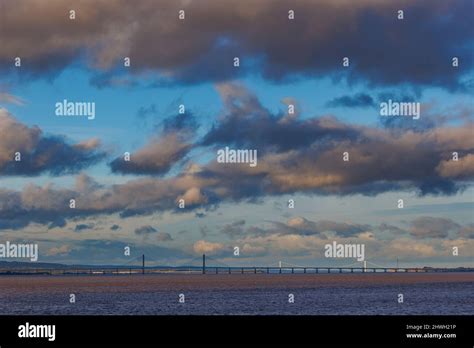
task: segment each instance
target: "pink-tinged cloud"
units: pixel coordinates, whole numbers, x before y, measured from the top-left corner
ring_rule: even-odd
[[[220,252],[224,250],[225,246],[221,243],[213,242],[209,242],[204,240],[200,240],[196,242],[195,242],[193,246],[193,249],[195,253],[200,254],[215,254]]]

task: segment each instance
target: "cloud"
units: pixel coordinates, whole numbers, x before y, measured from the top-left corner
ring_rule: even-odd
[[[397,236],[409,233],[407,231],[397,226],[385,223],[381,223],[377,228],[379,230],[383,232],[387,231],[388,233],[389,231],[390,236]]]
[[[417,132],[421,133],[426,132],[437,127],[437,120],[423,113],[424,117],[416,120],[410,117],[380,117],[380,124],[385,128],[392,130],[396,132],[408,131]]]
[[[470,239],[474,239],[474,223],[472,223],[462,227],[459,231],[459,237],[464,238]]]
[[[343,244],[349,244],[356,243],[365,245],[365,258],[374,263],[389,261],[392,266],[394,259],[399,258],[405,261],[439,257],[445,254],[446,247],[444,247],[447,241],[443,238],[435,239],[428,241],[420,241],[412,238],[404,237],[399,237],[389,240],[383,240],[378,238],[376,233],[363,232],[357,236],[347,237],[341,237],[337,236],[328,240],[319,235],[284,234],[274,233],[270,233],[263,235],[248,235],[234,241],[233,243],[237,245],[245,245],[249,253],[247,254],[241,250],[241,256],[254,257],[258,256],[271,255],[273,260],[276,256],[285,257],[291,257],[304,258],[306,263],[314,264],[314,259],[324,260],[324,264],[331,264],[334,260],[324,258],[325,245],[330,244],[334,241]],[[463,239],[455,242],[449,241],[453,246],[464,247],[465,252],[469,252],[469,245],[466,245],[467,240]],[[345,259],[346,262],[351,259]]]
[[[45,224],[56,220],[59,215],[64,219],[105,214],[119,213],[122,218],[137,215],[145,215],[160,211],[178,211],[177,199],[193,187],[198,187],[205,185],[190,174],[183,174],[178,177],[167,179],[159,179],[149,178],[130,181],[126,183],[107,186],[98,185],[90,176],[82,174],[76,177],[76,185],[70,188],[58,188],[51,184],[40,186],[29,184],[20,191],[16,191],[5,189],[0,189],[0,226],[7,228],[19,228],[33,222]],[[72,210],[69,206],[71,198],[76,200],[76,208]],[[194,205],[190,203],[187,208],[192,209],[201,206],[194,201]]]
[[[439,165],[453,156],[452,151],[469,154],[474,152],[474,123],[468,122],[460,126],[445,126],[415,131],[395,128],[384,128],[346,124],[333,117],[317,117],[302,119],[289,119],[281,115],[274,115],[262,107],[253,94],[238,85],[220,85],[219,89],[223,98],[225,107],[222,119],[202,139],[201,146],[232,146],[239,148],[256,149],[258,153],[258,166],[252,169],[247,166],[225,165],[213,162],[202,168],[198,175],[216,180],[230,198],[238,199],[297,192],[340,195],[359,193],[370,195],[397,190],[415,190],[420,194],[453,194],[465,188],[473,179],[467,159],[449,164],[457,169],[455,178],[440,174],[448,172]],[[349,155],[349,161],[343,161],[343,155],[347,151]],[[236,180],[242,183],[234,190]]]
[[[466,113],[461,115],[461,110],[449,110],[441,114],[437,114],[432,111],[434,104],[429,104],[421,104],[421,112],[424,116],[419,119],[414,119],[410,117],[381,117],[379,123],[385,128],[399,131],[403,130],[406,131],[423,132],[434,128],[438,125],[444,124],[448,121],[460,118],[464,118],[465,122],[470,117],[465,115],[472,115],[472,108],[467,107]],[[332,99],[325,104],[326,107],[334,108],[339,107],[353,108],[372,107],[378,110],[380,103],[388,103],[390,99],[395,102],[419,102],[422,93],[415,94],[403,92],[385,91],[373,97],[366,93],[359,93],[352,95],[345,95]]]
[[[172,132],[188,132],[190,135],[195,133],[195,132],[199,127],[199,125],[195,115],[191,111],[187,110],[186,113],[174,115],[170,116],[166,118],[161,122],[163,130],[165,134]]]
[[[140,174],[150,173],[151,177],[137,179],[114,185],[100,185],[87,175],[78,175],[75,187],[58,189],[52,185],[29,185],[21,191],[0,190],[0,211],[3,215],[0,224],[5,228],[20,228],[32,222],[50,223],[60,216],[64,219],[77,216],[119,213],[122,218],[165,211],[181,212],[198,209],[214,209],[219,203],[244,201],[259,202],[266,198],[286,194],[302,193],[310,195],[344,195],[361,194],[369,196],[391,191],[409,191],[424,195],[453,195],[471,186],[474,178],[470,165],[474,151],[474,122],[466,122],[458,126],[442,126],[416,131],[383,128],[344,123],[333,117],[288,118],[283,114],[273,114],[261,106],[258,99],[241,85],[223,84],[218,87],[224,102],[222,117],[200,140],[192,144],[178,141],[188,129],[165,135],[132,155],[132,161],[127,163],[119,159],[114,161],[119,171]],[[255,168],[244,164],[221,164],[212,157],[208,163],[199,164],[188,161],[176,174],[163,178],[156,177],[170,170],[188,149],[202,147],[212,150],[222,146],[230,146],[258,150],[258,164]],[[22,146],[29,146],[28,142],[35,144],[30,133],[36,134],[36,129],[15,124],[16,138],[0,138],[0,147],[18,140]],[[79,147],[88,153],[97,146],[94,141],[83,142]],[[335,233],[353,233],[339,226],[333,226]],[[76,209],[69,209],[69,199],[77,199]],[[454,150],[460,154],[460,161],[451,161]],[[185,209],[179,209],[180,198],[185,200]],[[349,154],[349,161],[342,160],[345,152]],[[69,153],[65,161],[71,161]],[[77,169],[77,161],[73,165]]]
[[[119,225],[115,224],[111,226],[110,229],[110,230],[115,231],[121,229],[121,227]]]
[[[397,91],[385,91],[378,94],[374,97],[366,93],[359,93],[351,95],[345,95],[338,97],[334,98],[326,103],[326,107],[347,107],[351,108],[358,107],[369,107],[378,106],[378,104],[376,103],[387,102],[390,100],[401,102],[415,102],[420,98],[420,94],[416,92],[416,94]]]
[[[216,254],[224,250],[225,246],[221,243],[213,242],[209,242],[204,240],[200,240],[196,242],[195,242],[193,246],[193,249],[195,253],[200,254]]]
[[[48,229],[59,228],[65,227],[67,224],[67,220],[62,217],[56,217],[50,224],[49,222]],[[28,222],[25,223],[28,224]]]
[[[0,226],[4,229],[19,229],[28,225],[33,222],[44,224],[49,224],[49,228],[62,227],[66,226],[66,219],[71,216],[72,209],[69,209],[69,201],[73,196],[73,191],[65,189],[61,190],[55,190],[50,184],[42,187],[29,184],[21,192],[2,189],[0,189]]]
[[[472,240],[472,224],[462,226],[444,218],[434,217],[424,217],[415,219],[409,222],[410,229],[406,230],[394,225],[383,223],[377,226],[364,225],[327,221],[312,221],[303,217],[295,217],[290,219],[285,223],[274,223],[264,228],[256,226],[248,226],[231,244],[241,246],[241,257],[271,256],[273,260],[278,256],[288,256],[302,258],[306,260],[324,259],[329,263],[333,261],[324,258],[324,251],[325,245],[336,241],[343,244],[360,243],[365,244],[366,258],[375,263],[379,260],[388,261],[392,264],[395,259],[409,260],[426,259],[450,254],[445,251],[450,251],[452,246],[458,246],[464,255],[470,251],[470,237]],[[462,239],[446,239],[446,235],[439,232],[446,228],[454,236]],[[411,239],[410,232],[415,233],[419,236]],[[392,234],[387,237],[384,232],[389,230]],[[330,232],[338,229],[340,233]]]
[[[0,175],[15,175],[32,176],[47,173],[54,175],[70,174],[75,173],[98,162],[107,155],[100,149],[100,142],[96,139],[92,139],[76,144],[70,144],[65,138],[58,136],[50,136],[44,135],[41,129],[37,126],[29,127],[17,121],[6,109],[0,108]],[[20,161],[15,161],[17,152],[21,155]]]
[[[223,118],[207,132],[199,144],[203,146],[218,145],[234,145],[240,148],[258,149],[259,153],[273,151],[280,152],[307,147],[317,140],[321,142],[325,141],[350,139],[356,136],[358,132],[351,127],[339,122],[333,118],[325,117],[302,120],[272,114],[262,106],[256,96],[242,85],[233,83],[229,83],[216,86],[224,103]]]
[[[206,237],[210,231],[208,227],[206,226],[200,226],[199,229],[200,233],[202,237]]]
[[[411,235],[418,239],[427,238],[444,238],[448,237],[450,232],[459,230],[460,225],[454,222],[450,219],[443,218],[427,217],[419,217],[412,221],[411,222],[411,226],[409,230]]]
[[[292,248],[291,253],[295,255],[300,252],[305,253],[312,252],[306,244],[307,241],[310,245],[319,246],[333,239],[341,241],[369,243],[372,255],[377,257],[384,256],[384,249],[390,255],[405,243],[409,236],[415,237],[415,240],[423,239],[444,240],[449,237],[474,238],[473,224],[461,225],[449,219],[429,216],[415,218],[408,223],[408,229],[385,223],[373,226],[368,224],[358,224],[325,220],[314,221],[299,216],[290,218],[287,222],[272,222],[265,227],[251,226],[245,227],[243,220],[238,220],[221,228],[220,233],[225,234],[234,239],[237,244],[247,244],[252,247],[263,248],[270,253],[274,251],[284,252],[284,247]],[[426,252],[426,256],[434,250],[434,244],[428,244],[428,248],[424,247],[425,243],[414,241],[415,246],[411,249],[410,253],[419,248]],[[393,244],[393,248],[388,246]],[[319,249],[314,251],[319,253]],[[389,234],[385,234],[388,230]]]
[[[321,257],[323,256],[322,252],[327,241],[319,236],[314,235],[282,234],[269,234],[264,236],[248,236],[238,240],[235,242],[241,245],[247,245],[246,249],[254,253],[267,253],[275,255],[300,256],[306,256],[311,255],[315,257]]]
[[[158,264],[172,265],[177,264],[184,259],[192,259],[192,256],[180,250],[151,244],[141,245],[112,240],[106,240],[88,239],[71,243],[66,255],[65,247],[61,245],[53,247],[53,251],[57,251],[55,255],[50,255],[44,258],[45,260],[59,262],[63,262],[67,259],[67,263],[80,264],[109,265],[123,265],[141,267],[141,255],[144,254],[147,265]],[[129,246],[132,254],[129,256],[124,255],[124,247]],[[89,257],[94,254],[94,258]]]
[[[244,236],[256,236],[279,235],[291,234],[292,235],[317,235],[322,239],[327,239],[329,235],[333,234],[339,237],[358,237],[363,233],[372,229],[371,225],[365,225],[331,221],[327,220],[313,221],[307,219],[299,216],[290,218],[286,223],[278,222],[270,222],[270,227],[263,228],[255,226],[249,226],[245,229],[245,220],[238,220],[223,226],[218,232],[232,238],[240,238]]]
[[[146,237],[148,236],[156,233],[156,240],[160,242],[164,242],[173,241],[173,239],[169,233],[163,232],[158,232],[158,230],[153,227],[149,225],[147,225],[135,229],[135,234],[138,235]]]
[[[117,158],[110,163],[111,170],[115,173],[125,174],[148,175],[159,175],[166,174],[176,162],[182,159],[191,150],[192,145],[187,143],[176,133],[170,133],[158,139],[154,139],[143,148],[130,155],[130,161],[127,161],[122,157]]]
[[[162,242],[173,241],[173,239],[169,233],[163,232],[159,232],[157,235],[157,240]]]
[[[49,249],[46,253],[47,256],[52,256],[65,255],[69,254],[72,249],[71,246],[67,245],[63,245],[58,247],[53,247]]]
[[[470,178],[474,177],[474,154],[468,154],[459,158],[458,161],[448,160],[443,161],[436,167],[436,171],[443,177],[450,178],[457,178],[461,179],[466,178]]]
[[[326,103],[326,106],[331,107],[352,107],[350,108],[359,107],[365,107],[374,106],[375,102],[371,96],[364,93],[360,93],[353,96],[348,96],[348,95],[340,97],[335,98]]]
[[[439,256],[439,253],[433,245],[424,243],[417,242],[407,238],[403,238],[391,242],[385,247],[383,253],[387,259],[398,257],[403,258],[410,258],[414,257],[419,258]]]
[[[185,206],[191,207],[203,204],[206,204],[208,201],[207,197],[203,194],[200,188],[196,187],[192,187],[188,189],[187,189],[185,193],[182,195],[178,197],[177,202],[181,201],[179,200],[184,200]]]
[[[147,225],[145,226],[140,227],[136,229],[135,230],[135,234],[138,235],[147,235],[152,234],[157,232],[159,231],[151,226]]]
[[[21,98],[5,92],[0,92],[0,103],[8,103],[17,105],[21,106],[25,105],[25,101]]]
[[[263,256],[269,253],[266,247],[262,246],[257,246],[249,244],[250,243],[245,243],[241,249],[239,254],[243,257],[252,257]]]
[[[204,81],[223,81],[259,72],[266,79],[279,82],[301,76],[333,76],[336,80],[344,76],[350,81],[368,80],[371,84],[413,84],[441,86],[450,89],[465,88],[468,83],[462,79],[473,67],[471,24],[472,3],[468,0],[458,0],[454,6],[441,0],[386,2],[337,0],[321,0],[316,7],[313,0],[303,0],[290,4],[295,13],[295,21],[288,20],[288,1],[272,0],[228,1],[219,4],[212,0],[164,2],[145,0],[135,4],[125,0],[87,2],[52,0],[45,4],[39,0],[22,0],[3,4],[2,29],[0,33],[0,62],[5,68],[12,66],[11,59],[12,51],[25,60],[22,69],[34,76],[45,74],[59,74],[60,70],[85,57],[89,66],[98,71],[97,82],[104,84],[130,83],[108,72],[116,70],[127,56],[131,57],[131,71],[137,74],[155,72],[160,83],[200,83]],[[450,59],[453,55],[460,58],[460,64],[454,73]],[[350,57],[350,68],[342,68],[342,57]],[[73,7],[78,15],[74,21],[68,19],[69,11]],[[186,19],[180,22],[177,17],[180,9],[186,10]],[[242,58],[238,69],[231,66],[235,56]],[[404,9],[405,20],[397,20],[398,9]],[[431,64],[421,64],[429,56]],[[449,11],[450,16],[439,16]],[[362,45],[360,40],[371,43]]]
[[[323,220],[315,222],[306,219],[302,217],[294,217],[289,219],[286,225],[289,229],[286,233],[301,234],[303,235],[320,234],[324,232],[332,232],[338,236],[345,237],[355,236],[372,228],[368,225],[351,224],[331,221],[327,220]]]
[[[471,239],[460,239],[444,240],[442,243],[442,247],[439,253],[452,259],[453,253],[453,247],[458,248],[459,256],[456,257],[462,258],[463,257],[467,262],[471,261],[474,256],[474,241],[471,237]]]
[[[245,227],[245,220],[241,219],[242,220],[235,221],[229,224],[224,225],[219,232],[225,234],[232,238],[234,238],[238,236],[241,236],[245,234],[244,225]]]
[[[112,172],[122,174],[149,175],[163,175],[169,172],[173,166],[185,158],[194,146],[191,142],[199,126],[195,117],[189,110],[184,114],[178,114],[167,117],[155,126],[157,134],[150,139],[146,145],[134,153],[131,154],[129,160],[122,156],[115,159],[109,164]],[[140,113],[146,115],[151,112],[156,113],[156,108],[153,103],[151,110],[147,109],[140,110]]]
[[[93,224],[79,224],[75,226],[74,230],[75,232],[79,232],[90,229],[93,229],[95,225]]]

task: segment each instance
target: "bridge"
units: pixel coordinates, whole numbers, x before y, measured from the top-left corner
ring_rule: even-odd
[[[141,255],[130,260],[123,265],[113,266],[94,266],[80,267],[74,266],[58,268],[16,268],[0,269],[0,275],[123,275],[146,274],[311,274],[352,273],[429,273],[452,272],[474,272],[474,268],[459,267],[455,268],[425,267],[398,267],[398,260],[397,267],[390,267],[378,265],[370,261],[356,262],[347,265],[327,266],[302,266],[280,261],[276,265],[262,266],[231,266],[205,255],[189,260],[178,266],[146,266],[145,260],[145,255]],[[148,257],[147,260],[156,263],[158,262]]]

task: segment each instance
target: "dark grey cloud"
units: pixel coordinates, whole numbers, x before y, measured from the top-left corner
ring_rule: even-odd
[[[386,91],[373,96],[366,93],[359,93],[352,95],[345,95],[332,99],[325,104],[326,107],[334,108],[339,107],[357,108],[368,107],[373,107],[378,110],[380,103],[386,103],[390,100],[397,102],[420,102],[421,98],[421,92],[416,91],[412,93],[392,91]],[[423,110],[423,116],[419,119],[415,119],[408,117],[384,117],[380,118],[380,123],[384,128],[388,128],[393,130],[422,132],[434,128],[439,124],[445,123],[448,120],[446,115],[431,115],[426,113],[426,110]],[[472,115],[472,108],[470,112]]]
[[[474,239],[474,224],[472,223],[471,223],[459,229],[459,237],[463,238]]]
[[[387,232],[392,236],[398,236],[403,235],[408,233],[406,230],[394,225],[389,224],[385,223],[381,223],[377,228],[379,230],[383,232]]]
[[[165,134],[170,132],[183,131],[190,132],[188,133],[193,134],[199,127],[199,125],[196,116],[191,111],[187,110],[185,113],[181,114],[172,115],[165,118],[162,122],[162,129]]]
[[[229,224],[224,225],[220,230],[219,232],[227,235],[228,237],[233,238],[240,237],[244,235],[245,233],[245,225],[246,221],[242,219],[241,220],[235,221]]]
[[[331,107],[352,107],[350,108],[359,107],[370,107],[375,106],[375,102],[373,98],[369,95],[365,93],[359,93],[352,96],[347,95],[335,98],[326,103],[326,106]]]
[[[4,109],[0,108],[0,175],[35,176],[43,173],[47,173],[51,175],[73,174],[98,162],[105,158],[106,154],[101,148],[100,143],[97,139],[92,139],[76,144],[71,144],[65,137],[54,135],[45,135],[38,126],[29,127],[19,122],[10,114]],[[21,155],[21,160],[16,161],[17,152]]]
[[[285,222],[269,222],[269,226],[264,227],[252,226],[246,227],[246,220],[238,220],[223,226],[218,232],[224,234],[231,238],[241,238],[247,236],[253,236],[284,235],[288,234],[305,236],[318,235],[321,239],[326,239],[328,234],[332,233],[339,237],[354,237],[364,232],[371,231],[372,227],[369,225],[330,221],[328,220],[312,221],[302,217],[294,217]]]
[[[419,217],[411,221],[409,230],[411,235],[415,237],[420,239],[427,238],[447,238],[450,234],[450,232],[457,231],[462,227],[458,224],[450,219],[424,216],[425,217]]]
[[[48,225],[48,229],[57,228],[61,228],[66,226],[67,224],[67,220],[62,217],[58,217]]]
[[[426,117],[421,118],[416,120],[411,117],[386,117],[380,118],[380,122],[383,127],[394,131],[403,132],[410,131],[422,133],[434,128],[437,127],[436,120]]]
[[[80,232],[86,230],[92,229],[96,226],[93,224],[79,224],[75,226],[74,231],[76,232]]]
[[[127,76],[117,80],[117,74],[108,74],[123,64],[123,56],[132,57],[131,73],[156,75],[157,83],[201,83],[207,81],[222,81],[256,73],[271,81],[282,82],[301,77],[332,76],[335,80],[345,78],[351,81],[367,81],[371,84],[440,86],[449,89],[471,88],[472,80],[466,79],[474,64],[472,45],[472,21],[473,5],[471,0],[459,0],[454,3],[437,0],[382,2],[363,0],[357,2],[321,0],[315,6],[312,0],[292,2],[281,0],[231,0],[221,3],[211,0],[181,2],[144,0],[134,4],[126,0],[85,2],[78,3],[72,0],[51,0],[46,4],[39,0],[3,1],[0,56],[1,70],[13,70],[11,62],[12,52],[23,57],[25,74],[59,74],[61,69],[87,56],[90,66],[98,72],[95,85],[128,85]],[[77,10],[77,19],[71,22],[66,17],[70,8]],[[453,56],[460,57],[459,68],[453,68],[450,61]],[[241,57],[241,66],[235,69],[231,63],[236,56]],[[186,20],[178,21],[177,16],[180,9],[186,10]],[[350,57],[350,68],[342,68],[342,57]],[[397,12],[400,8],[404,10],[405,20],[397,20]],[[288,20],[289,8],[295,11],[295,21]]]
[[[147,235],[151,234],[156,233],[159,231],[153,227],[149,225],[145,225],[147,226],[138,227],[140,228],[135,229],[135,234],[140,235]]]
[[[415,90],[410,93],[397,91],[387,91],[379,93],[375,96],[372,96],[368,94],[363,92],[350,95],[344,95],[333,99],[327,102],[326,105],[328,107],[348,107],[352,108],[357,107],[369,107],[378,106],[378,103],[385,102],[389,100],[400,102],[414,102],[418,101],[421,97],[421,92]]]
[[[380,103],[386,103],[390,100],[397,102],[420,102],[421,93],[416,94],[410,93],[389,91],[391,92],[382,92],[373,97],[371,95],[364,93],[359,93],[352,95],[344,95],[333,99],[327,102],[324,106],[332,108],[341,107],[354,108],[373,107],[378,110]],[[434,128],[438,125],[444,123],[450,119],[453,119],[453,116],[441,115],[431,115],[424,110],[423,111],[423,117],[416,119],[408,117],[381,117],[379,123],[384,127],[396,131],[400,131],[404,132],[408,131],[423,132]],[[470,112],[472,115],[472,108]]]
[[[30,222],[31,221],[23,219],[20,217],[10,218],[6,217],[8,218],[0,218],[0,228],[1,230],[5,230],[9,229],[18,230],[23,228],[27,226]],[[11,215],[13,214],[8,214]]]
[[[256,149],[261,153],[268,151],[276,151],[281,152],[306,147],[316,142],[323,145],[324,142],[350,139],[358,136],[357,130],[332,118],[315,118],[300,120],[280,114],[274,115],[262,106],[256,96],[240,84],[223,84],[218,86],[224,105],[223,118],[209,130],[200,143],[201,146],[222,145],[233,145],[240,148],[247,148]]]
[[[121,229],[121,227],[119,225],[115,224],[111,226],[110,229],[110,230],[115,231]]]
[[[161,242],[164,242],[173,241],[173,239],[169,233],[165,232],[159,232],[157,235],[157,240]]]

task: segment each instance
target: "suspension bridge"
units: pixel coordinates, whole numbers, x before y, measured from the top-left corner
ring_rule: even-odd
[[[16,268],[0,269],[0,275],[124,275],[147,274],[265,274],[309,274],[354,273],[422,273],[445,272],[474,272],[474,268],[459,267],[455,268],[425,267],[399,267],[397,262],[397,267],[390,267],[376,264],[370,261],[354,262],[350,264],[327,266],[303,266],[281,261],[273,265],[263,266],[232,266],[208,256],[204,255],[188,260],[177,266],[157,266],[159,262],[150,257],[142,255],[133,258],[121,265],[107,266],[70,266],[43,268]]]

